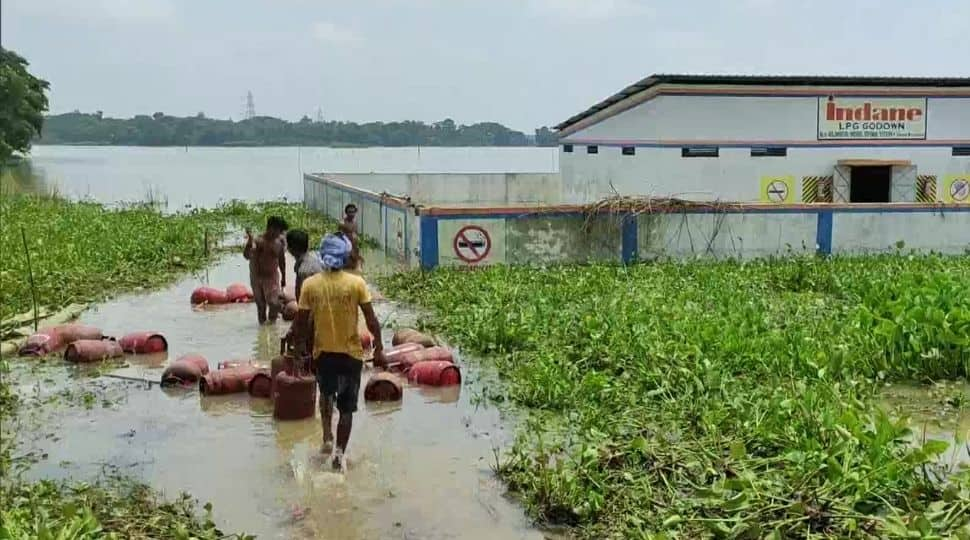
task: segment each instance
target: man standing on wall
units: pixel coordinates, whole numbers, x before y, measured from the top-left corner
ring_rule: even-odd
[[[380,326],[373,309],[371,296],[363,277],[344,271],[351,249],[345,239],[335,235],[327,235],[321,245],[321,262],[325,271],[308,278],[302,285],[298,312],[293,325],[293,338],[300,353],[304,352],[312,335],[312,350],[320,392],[320,407],[323,436],[322,452],[326,454],[333,451],[332,467],[339,470],[343,468],[343,461],[352,428],[352,418],[357,406],[363,360],[363,351],[358,330],[358,315],[362,312],[368,329],[374,338],[374,366],[382,367],[386,364]],[[333,446],[332,413],[335,403],[339,413],[335,450]]]

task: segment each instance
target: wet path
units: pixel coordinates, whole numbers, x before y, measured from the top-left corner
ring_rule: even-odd
[[[88,409],[77,399],[63,399],[34,411],[34,420],[40,422],[33,444],[48,455],[31,469],[31,476],[91,478],[107,468],[136,476],[171,496],[183,491],[214,504],[217,523],[227,531],[245,531],[266,538],[372,539],[377,538],[543,538],[518,507],[503,496],[504,488],[491,472],[494,448],[503,446],[511,435],[498,411],[474,405],[475,370],[463,364],[464,386],[459,389],[407,388],[402,404],[374,407],[363,404],[355,419],[345,475],[333,473],[319,456],[321,432],[318,418],[292,422],[274,422],[269,402],[242,395],[203,397],[196,391],[170,390],[103,377],[83,377],[79,370],[54,364],[20,385],[20,391],[38,397],[93,392]],[[128,357],[128,365],[111,373],[156,380],[168,360],[189,352],[202,353],[213,367],[220,360],[254,358],[267,363],[278,351],[280,338],[289,323],[259,328],[251,304],[194,312],[187,303],[191,290],[206,280],[197,275],[162,291],[120,297],[84,314],[80,321],[102,327],[109,335],[150,328],[165,333],[171,346],[167,357]],[[246,280],[246,266],[240,257],[228,257],[207,272],[213,287]],[[378,316],[389,325],[406,324],[414,314],[390,302],[377,301]],[[27,376],[21,367],[20,382]]]

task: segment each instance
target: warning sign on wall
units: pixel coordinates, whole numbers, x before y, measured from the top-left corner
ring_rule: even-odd
[[[970,174],[962,174],[960,175],[950,175],[946,177],[942,192],[944,202],[953,203],[959,203],[970,204]]]
[[[489,254],[491,250],[491,239],[488,233],[484,228],[474,225],[469,225],[460,229],[455,236],[453,240],[453,248],[457,257],[466,263],[473,264],[483,261]]]
[[[766,176],[761,178],[760,189],[760,201],[777,204],[790,203],[794,202],[794,188],[795,182],[793,176]]]

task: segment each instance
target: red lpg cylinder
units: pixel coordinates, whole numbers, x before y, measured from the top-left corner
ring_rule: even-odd
[[[413,384],[429,385],[434,386],[445,386],[458,385],[461,381],[460,369],[451,362],[443,361],[427,361],[418,363],[412,366],[408,372],[408,381]]]
[[[255,376],[258,370],[254,365],[243,365],[238,367],[232,367],[221,369],[208,373],[199,380],[199,386],[201,394],[212,395],[217,395],[244,392],[248,391],[248,387],[250,382]]]
[[[295,301],[290,301],[285,303],[282,310],[282,319],[285,321],[291,321],[295,320],[298,310],[298,303]]]
[[[149,354],[167,351],[167,341],[164,336],[156,332],[137,332],[126,335],[119,340],[120,345],[126,353],[141,354]]]
[[[210,287],[199,287],[192,292],[191,299],[192,305],[209,304],[217,305],[229,303],[229,298],[226,291]]]
[[[161,379],[162,386],[175,385],[186,385],[197,384],[199,380],[205,375],[209,373],[208,361],[200,355],[188,355],[179,358],[167,367],[163,373]]]
[[[253,293],[250,288],[243,284],[239,283],[235,283],[228,286],[226,290],[226,295],[229,303],[245,303],[252,302],[254,297]]]
[[[98,340],[102,338],[102,329],[92,326],[73,323],[42,328],[28,338],[23,346],[19,349],[19,354],[23,356],[43,356],[53,353],[74,341],[81,339]]]
[[[394,361],[388,360],[390,369],[394,371],[403,372],[408,370],[418,363],[427,362],[440,362],[453,363],[453,357],[452,353],[449,349],[442,347],[434,347],[426,349],[423,348],[402,353],[396,355]]]
[[[272,398],[272,379],[269,370],[260,368],[249,383],[248,390],[250,395],[254,397],[265,398]]]
[[[432,338],[414,329],[403,329],[396,332],[395,333],[392,338],[392,345],[398,345],[406,343],[416,343],[426,347],[432,347],[436,345]]]
[[[124,353],[119,343],[113,340],[90,340],[83,339],[75,341],[69,345],[65,351],[64,356],[65,360],[73,362],[85,363],[101,361],[107,359],[123,356]]]
[[[375,401],[379,402],[400,401],[403,395],[403,391],[402,386],[397,376],[388,372],[381,372],[373,375],[368,381],[364,390],[364,397],[366,401]]]
[[[317,394],[317,382],[314,376],[308,373],[305,367],[305,362],[295,359],[290,362],[282,362],[287,365],[287,370],[278,372],[273,380],[272,388],[274,404],[274,417],[281,420],[297,420],[312,417],[315,413]]]
[[[372,334],[367,330],[360,331],[360,338],[361,346],[363,350],[368,351],[372,349],[374,344],[374,338]]]

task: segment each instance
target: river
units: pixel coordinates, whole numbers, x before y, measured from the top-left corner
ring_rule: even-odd
[[[261,147],[257,148],[76,146],[34,146],[29,163],[38,184],[72,198],[87,198],[106,203],[141,201],[167,202],[169,211],[190,206],[212,206],[231,199],[254,200],[286,199],[303,200],[302,173],[313,172],[553,172],[558,171],[558,152],[556,148],[516,147],[486,147],[464,148],[421,147],[341,149],[318,147]]]

